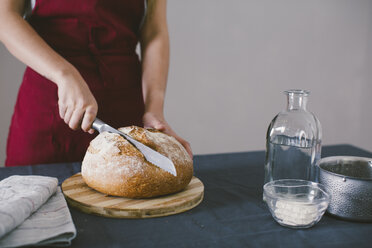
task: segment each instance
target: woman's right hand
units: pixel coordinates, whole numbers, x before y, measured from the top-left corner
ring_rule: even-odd
[[[78,71],[75,68],[64,74],[60,78],[57,83],[58,87],[58,103],[60,116],[64,121],[71,129],[76,130],[80,127],[84,132],[94,133],[94,129],[91,129],[92,124],[96,117],[98,109],[97,103],[94,97],[86,83]]]
[[[87,132],[93,133],[91,126],[96,116],[98,108],[97,103],[89,88],[77,69],[73,66],[55,51],[38,35],[30,24],[23,19],[26,4],[26,0],[0,0],[0,40],[14,56],[40,74],[58,85],[58,101],[60,116],[70,128],[75,130],[79,128]]]

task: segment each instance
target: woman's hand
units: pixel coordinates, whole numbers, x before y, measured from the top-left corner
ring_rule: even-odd
[[[88,132],[92,134],[95,130],[91,129],[92,124],[96,117],[98,109],[98,106],[96,101],[85,81],[76,69],[72,69],[69,73],[67,73],[61,77],[57,84],[58,86],[58,101],[60,117],[63,119],[66,124],[68,124],[71,129],[77,130],[80,126],[83,131]]]
[[[14,56],[40,74],[58,85],[58,102],[60,115],[64,120],[72,129],[76,129],[80,126],[85,131],[94,132],[90,128],[97,114],[97,103],[84,80],[76,69],[67,61],[50,47],[35,31],[28,22],[23,19],[26,0],[0,0],[0,40]]]
[[[192,158],[194,157],[193,156],[190,144],[185,140],[176,134],[165,120],[163,116],[161,115],[150,112],[148,112],[144,114],[143,119],[144,127],[147,128],[153,128],[163,132],[174,137],[183,145],[190,156]]]

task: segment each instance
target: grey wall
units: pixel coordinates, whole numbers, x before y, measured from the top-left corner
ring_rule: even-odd
[[[285,97],[281,91],[291,88],[303,88],[311,91],[308,108],[317,115],[323,126],[323,144],[349,143],[372,150],[371,134],[369,127],[372,120],[368,94],[372,92],[371,75],[372,58],[371,47],[372,14],[371,1],[353,0],[314,0],[310,1],[288,0],[253,1],[239,0],[228,1],[220,0],[190,0],[188,1],[169,1],[169,23],[171,35],[171,66],[167,99],[166,112],[168,119],[179,132],[191,142],[196,153],[211,153],[253,150],[261,150],[265,148],[265,138],[267,126],[276,113],[285,108]]]
[[[369,97],[372,90],[372,32],[372,1],[364,0],[314,0],[310,1],[292,0],[231,0],[192,0],[184,1],[168,0],[168,18],[171,41],[171,63],[166,102],[166,116],[169,122],[177,132],[191,142],[195,154],[245,151],[264,150],[266,129],[272,118],[285,107],[286,101],[282,91],[291,88],[303,88],[311,91],[308,108],[317,115],[323,125],[323,144],[349,143],[372,151],[370,124],[372,120]],[[1,46],[0,51],[0,109],[2,116],[0,120],[0,161],[4,161],[7,133],[12,111],[24,66],[17,62]]]
[[[0,112],[1,116],[0,121],[0,166],[4,166],[5,156],[6,144],[10,122],[13,111],[18,89],[20,85],[25,67],[22,63],[15,59],[5,48],[1,43],[0,46]]]

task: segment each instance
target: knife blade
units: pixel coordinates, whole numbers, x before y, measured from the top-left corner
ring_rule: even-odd
[[[110,126],[104,122],[97,118],[96,118],[92,124],[92,128],[96,130],[100,133],[107,131],[107,132],[119,134],[140,151],[144,156],[147,161],[164,170],[168,172],[174,176],[177,176],[177,173],[175,167],[173,163],[170,159],[138,141],[132,138],[128,135]]]

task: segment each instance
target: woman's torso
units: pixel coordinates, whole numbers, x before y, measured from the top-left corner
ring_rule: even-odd
[[[28,22],[49,45],[64,58],[76,67],[88,85],[98,104],[98,117],[116,127],[135,125],[141,126],[144,109],[141,81],[141,64],[135,49],[139,39],[139,30],[144,14],[144,2],[137,0],[36,0],[34,8],[28,18]],[[8,138],[6,166],[15,165],[81,161],[93,136],[81,131],[72,131],[59,116],[57,88],[56,84],[45,78],[30,68],[27,68],[18,96]]]

